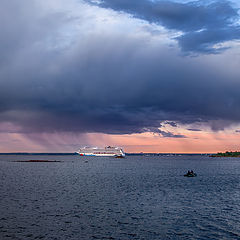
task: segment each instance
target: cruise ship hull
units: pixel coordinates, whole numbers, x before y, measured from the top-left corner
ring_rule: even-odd
[[[79,153],[79,152],[77,153],[81,156],[101,156],[99,157],[103,156],[112,157],[117,156],[119,155],[113,154],[97,154],[83,153]]]

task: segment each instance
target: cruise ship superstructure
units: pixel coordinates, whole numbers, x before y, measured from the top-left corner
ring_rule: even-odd
[[[125,157],[125,154],[122,148],[117,147],[113,147],[109,146],[104,148],[92,147],[87,147],[81,148],[75,153],[77,153],[81,156],[98,156],[121,157]]]

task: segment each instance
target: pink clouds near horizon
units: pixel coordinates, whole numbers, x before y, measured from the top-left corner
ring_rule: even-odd
[[[79,134],[65,133],[37,133],[33,134],[11,133],[1,133],[0,136],[1,141],[0,152],[75,152],[79,147],[86,146],[105,146],[110,145],[123,147],[126,152],[163,153],[212,153],[222,151],[235,151],[240,149],[239,140],[239,133],[230,131],[212,132],[203,131],[199,132],[193,132],[189,131],[188,133],[184,133],[186,137],[185,138],[163,137],[156,134],[148,133],[119,135],[96,133]]]

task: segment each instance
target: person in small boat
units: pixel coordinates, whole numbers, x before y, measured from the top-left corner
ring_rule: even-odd
[[[187,170],[189,171],[183,176],[196,176],[196,172],[195,174],[192,169],[191,171]]]

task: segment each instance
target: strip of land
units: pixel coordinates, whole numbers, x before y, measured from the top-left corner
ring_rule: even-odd
[[[219,152],[220,153],[210,155],[210,157],[240,157],[240,152],[238,151],[233,152],[231,151],[226,151],[225,153]]]
[[[62,161],[52,160],[18,160],[16,161],[13,162],[60,162]]]

